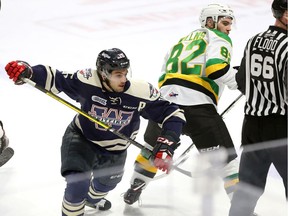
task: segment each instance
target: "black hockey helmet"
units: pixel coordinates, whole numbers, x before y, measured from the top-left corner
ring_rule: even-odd
[[[282,17],[283,13],[287,10],[287,4],[288,4],[287,0],[274,0],[271,7],[273,15],[276,19]]]
[[[96,63],[96,68],[98,73],[103,74],[103,73],[107,75],[108,76],[113,70],[122,69],[128,69],[130,65],[129,59],[127,57],[125,53],[121,50],[117,48],[110,48],[112,49],[107,49],[100,52],[97,58]]]

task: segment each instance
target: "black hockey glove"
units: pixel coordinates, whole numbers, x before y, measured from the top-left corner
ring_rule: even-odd
[[[166,131],[161,135],[157,138],[157,142],[154,148],[153,147],[152,159],[155,167],[167,173],[170,171],[173,160],[174,150],[180,145],[180,141],[179,137],[177,137],[175,133],[171,131]]]
[[[235,66],[232,68],[238,71],[240,67],[241,66]]]

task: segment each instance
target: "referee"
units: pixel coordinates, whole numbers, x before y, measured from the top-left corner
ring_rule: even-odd
[[[229,216],[252,216],[258,200],[263,193],[265,188],[268,172],[272,162],[283,180],[287,200],[287,105],[288,101],[287,86],[287,72],[288,60],[287,45],[288,41],[287,34],[288,19],[287,0],[274,0],[272,4],[272,12],[276,20],[274,25],[269,27],[266,31],[259,33],[250,39],[246,46],[241,64],[236,77],[238,88],[246,97],[246,103],[244,108],[245,116],[242,129],[242,143],[243,151],[240,158],[239,179],[240,182],[232,200]]]

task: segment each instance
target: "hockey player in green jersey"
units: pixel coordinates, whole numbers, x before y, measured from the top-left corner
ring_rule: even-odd
[[[194,31],[181,39],[170,49],[165,58],[162,70],[163,74],[159,77],[159,86],[162,96],[171,102],[178,104],[180,108],[184,110],[186,120],[186,124],[183,128],[182,133],[190,137],[199,151],[204,154],[209,151],[218,149],[222,147],[229,149],[229,155],[222,171],[225,190],[231,200],[235,186],[238,181],[238,166],[237,155],[231,138],[227,128],[222,118],[217,112],[217,104],[225,85],[232,89],[237,89],[237,84],[235,80],[235,72],[231,70],[230,65],[232,50],[232,43],[230,37],[228,36],[235,18],[232,10],[228,5],[220,4],[210,4],[202,9],[200,17],[201,28]],[[148,159],[140,153],[136,159],[134,172],[131,179],[131,186],[124,195],[124,201],[130,205],[137,201],[142,191],[153,178],[156,174],[157,168],[147,162]],[[158,136],[161,131],[161,127],[155,122],[149,121],[144,137],[145,141],[148,145],[153,145]]]

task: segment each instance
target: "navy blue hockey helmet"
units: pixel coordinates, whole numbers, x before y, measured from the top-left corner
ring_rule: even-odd
[[[97,72],[100,73],[105,73],[106,75],[110,74],[113,70],[124,69],[128,69],[130,65],[129,59],[127,57],[125,53],[121,50],[117,48],[113,48],[111,49],[107,49],[100,52],[97,58],[96,63]]]
[[[271,7],[273,15],[276,18],[281,18],[286,10],[287,10],[287,4],[288,4],[287,0],[274,0]]]

